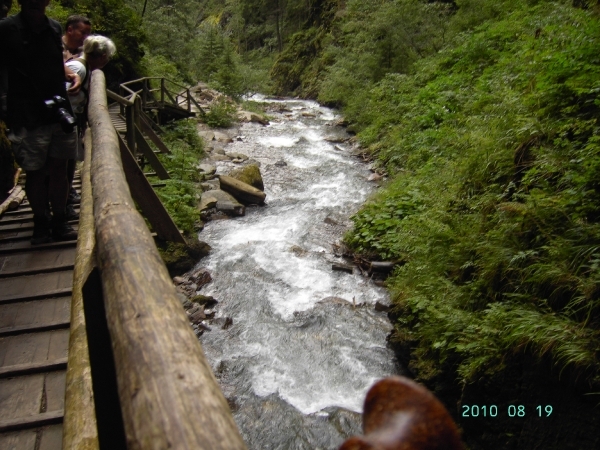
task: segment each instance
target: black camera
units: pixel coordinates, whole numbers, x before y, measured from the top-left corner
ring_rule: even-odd
[[[53,111],[64,133],[69,133],[73,132],[76,124],[75,118],[70,114],[68,110],[62,106],[66,104],[67,100],[59,96],[55,96],[51,99],[45,101],[46,107]]]

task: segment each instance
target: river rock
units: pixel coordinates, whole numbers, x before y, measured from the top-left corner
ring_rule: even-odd
[[[308,251],[301,247],[296,245],[293,245],[290,249],[290,251],[299,257],[305,256],[308,252]]]
[[[250,164],[243,167],[234,170],[229,173],[229,176],[254,187],[264,192],[264,185],[261,173],[259,168],[257,164]]]
[[[201,137],[207,142],[209,142],[213,140],[215,136],[215,135],[213,131],[199,131],[198,134]]]
[[[215,305],[219,302],[211,296],[199,295],[197,295],[190,299],[191,302],[196,303],[201,305],[205,308],[210,308]]]
[[[211,190],[203,193],[202,195],[203,199],[206,195],[207,198],[212,197],[218,200],[214,206],[218,211],[223,212],[229,215],[243,216],[245,213],[245,208],[242,204],[237,201],[235,197],[228,193],[223,190]]]
[[[218,179],[219,178],[213,178],[215,179],[205,180],[202,184],[201,182],[201,186],[204,191],[213,190],[219,190],[220,188],[220,183]]]
[[[200,164],[198,167],[199,170],[204,173],[210,175],[212,175],[216,173],[216,168],[214,165],[208,164]]]
[[[242,120],[246,122],[251,122],[258,123],[264,125],[268,125],[269,121],[258,115],[258,114],[246,111],[241,111],[239,114],[240,120]]]
[[[214,139],[220,142],[228,143],[233,142],[232,138],[227,134],[222,132],[217,131],[215,132],[214,133]]]
[[[197,208],[201,211],[205,211],[212,208],[215,208],[218,201],[218,199],[214,196],[208,193],[213,191],[206,191],[202,193],[202,194],[200,202]]]
[[[231,160],[228,156],[219,154],[215,154],[211,156],[211,160],[214,161],[229,161]]]
[[[220,175],[219,178],[222,190],[228,192],[241,202],[247,204],[263,204],[266,197],[265,193],[251,185],[238,180],[230,176]]]
[[[205,319],[206,319],[206,315],[205,315],[204,311],[199,310],[193,314],[192,313],[189,317],[189,319],[192,323],[196,324],[200,322]]]
[[[332,304],[336,304],[340,305],[351,306],[352,302],[340,297],[331,296],[322,299],[316,303],[324,304],[328,304],[326,303]]]
[[[236,152],[230,152],[225,155],[234,160],[239,160],[244,161],[248,160],[248,156],[244,154]]]

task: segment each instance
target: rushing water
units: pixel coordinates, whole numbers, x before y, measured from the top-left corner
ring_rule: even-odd
[[[348,437],[361,431],[360,413],[366,392],[375,381],[398,371],[393,354],[386,346],[386,336],[392,328],[385,313],[375,311],[374,302],[388,303],[386,291],[360,275],[332,271],[332,263],[341,261],[332,253],[332,244],[338,242],[350,224],[349,216],[359,208],[375,187],[367,179],[369,172],[362,162],[350,155],[347,144],[332,144],[329,140],[346,136],[342,128],[334,126],[335,112],[314,102],[295,100],[278,100],[281,112],[269,113],[273,119],[268,127],[250,123],[242,126],[239,138],[225,148],[226,152],[242,153],[259,162],[267,196],[266,206],[247,208],[245,217],[209,222],[199,237],[214,247],[211,256],[202,262],[212,273],[213,281],[201,291],[218,299],[217,320],[201,339],[207,357],[229,402],[243,437],[250,449],[335,449]],[[233,167],[233,163],[218,163],[218,173],[225,173]],[[232,318],[234,324],[224,330],[220,325],[226,316]]]

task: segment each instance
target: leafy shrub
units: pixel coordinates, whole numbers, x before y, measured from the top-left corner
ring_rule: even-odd
[[[207,112],[203,118],[204,122],[211,127],[216,128],[227,128],[237,121],[237,107],[235,103],[223,97],[220,97],[211,104],[209,112]]]
[[[197,199],[201,193],[201,189],[198,185],[199,180],[199,173],[196,167],[203,153],[203,140],[198,136],[195,119],[187,119],[174,122],[168,125],[162,138],[171,153],[160,155],[161,161],[170,174],[171,179],[165,180],[166,186],[156,189],[158,196],[179,228],[191,234],[194,230],[196,223],[201,217],[197,208]]]

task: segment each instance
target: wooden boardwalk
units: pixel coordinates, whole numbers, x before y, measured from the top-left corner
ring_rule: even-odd
[[[0,219],[0,449],[33,450],[53,450],[62,448],[62,422],[64,414],[65,381],[69,335],[71,297],[76,241],[51,243],[31,247],[30,243],[33,227],[33,215],[26,201],[17,210],[4,213]]]

